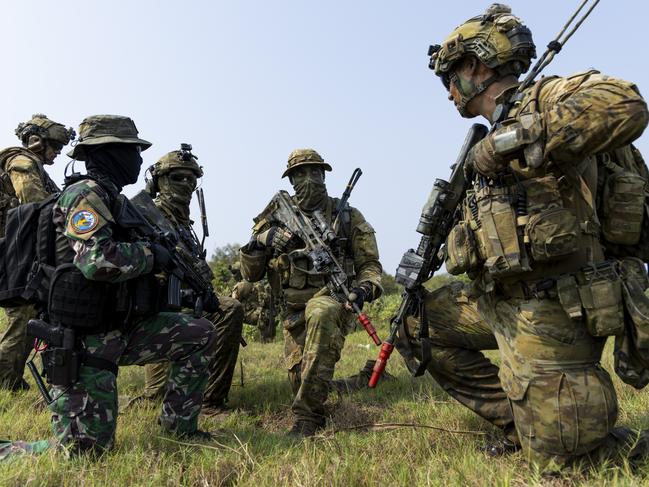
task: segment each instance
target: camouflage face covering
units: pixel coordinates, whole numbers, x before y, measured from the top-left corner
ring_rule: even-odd
[[[159,187],[158,202],[169,212],[182,222],[188,224],[190,217],[190,209],[189,207],[193,193],[196,188],[196,175],[190,170],[174,170],[160,177],[158,183]]]
[[[327,199],[327,191],[324,182],[324,173],[318,166],[307,166],[306,167],[295,169],[290,175],[296,198],[298,204],[301,209],[308,212],[315,210],[323,206]]]

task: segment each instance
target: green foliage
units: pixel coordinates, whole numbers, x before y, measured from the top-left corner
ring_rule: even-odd
[[[216,248],[209,261],[210,268],[212,269],[214,276],[213,286],[217,294],[229,294],[236,283],[234,276],[230,270],[230,266],[234,264],[238,259],[238,254],[240,245],[236,243],[232,243]]]

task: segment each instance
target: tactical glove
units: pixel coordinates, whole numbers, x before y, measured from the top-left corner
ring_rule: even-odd
[[[168,271],[173,269],[174,267],[172,263],[172,255],[170,251],[164,246],[155,242],[150,244],[150,249],[152,252],[154,257],[153,272],[156,273],[163,271]]]
[[[348,298],[348,309],[353,309],[353,304],[357,304],[358,308],[362,310],[364,303],[371,295],[371,290],[367,284],[363,284],[358,287],[351,288]]]
[[[205,312],[211,313],[218,312],[220,303],[217,296],[214,292],[211,292],[206,295],[204,299],[203,308]]]
[[[258,243],[266,247],[270,247],[279,253],[283,253],[286,249],[293,236],[293,234],[287,230],[276,226],[274,226],[258,235],[256,239]]]
[[[500,155],[496,153],[493,138],[494,132],[492,132],[476,144],[469,153],[464,167],[465,175],[468,178],[475,172],[493,179],[507,167],[507,161]]]

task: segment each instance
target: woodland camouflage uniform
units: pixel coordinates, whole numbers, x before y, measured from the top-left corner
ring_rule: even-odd
[[[23,143],[23,147],[10,147],[0,152],[0,234],[4,233],[6,214],[9,209],[21,204],[44,200],[47,196],[60,190],[45,170],[45,164],[51,164],[63,146],[68,144],[74,132],[40,114],[36,114],[29,121],[19,124],[16,134]],[[32,305],[4,307],[7,322],[7,326],[0,340],[0,386],[17,389],[28,387],[23,377],[25,363],[32,346],[26,334],[26,324],[29,319],[36,317],[37,312]]]
[[[111,115],[98,115],[85,118],[80,127],[80,141],[69,156],[85,161],[91,179],[83,178],[65,188],[52,211],[57,233],[57,264],[72,263],[89,283],[105,283],[118,284],[145,276],[164,263],[164,253],[148,242],[118,239],[122,233],[112,209],[121,187],[136,182],[142,160],[136,147],[146,150],[151,144],[137,137],[137,129],[130,118]],[[208,376],[208,366],[214,352],[213,325],[207,320],[180,313],[163,312],[139,318],[127,326],[109,317],[108,323],[79,334],[77,344],[85,356],[120,365],[142,365],[153,362],[170,361],[171,366],[159,421],[164,430],[180,435],[197,434],[197,424]],[[104,368],[86,365],[83,358],[78,370],[78,380],[69,388],[54,386],[51,393],[55,400],[50,406],[56,443],[73,451],[101,451],[111,448],[114,442],[118,409],[116,374]],[[15,452],[41,452],[44,448],[43,442],[28,443],[14,442],[0,445],[0,458]]]
[[[196,179],[204,174],[192,155],[184,155],[182,151],[172,151],[164,156],[150,169],[152,192],[156,194],[155,203],[180,236],[178,245],[182,247],[179,251],[190,254],[197,270],[209,283],[215,277],[205,259],[203,249],[192,228],[193,223],[189,217],[189,206],[192,194],[196,186]],[[210,313],[205,313],[205,318],[214,323],[214,356],[209,367],[209,377],[205,392],[204,407],[216,409],[223,407],[227,400],[238,355],[243,323],[243,307],[237,300],[226,296],[219,296],[218,310]],[[145,365],[145,385],[144,396],[150,399],[163,397],[170,368],[168,363]],[[188,172],[193,173],[195,178],[186,178],[178,177]]]
[[[273,222],[263,213],[256,218],[251,242],[240,250],[241,271],[245,279],[255,282],[267,275],[270,283],[283,298],[282,324],[285,343],[285,362],[294,394],[292,409],[296,419],[294,430],[304,424],[311,433],[326,422],[324,406],[334,372],[334,368],[340,357],[346,336],[354,326],[354,315],[342,306],[345,300],[330,294],[322,275],[309,275],[298,269],[311,265],[303,258],[290,263],[287,253],[301,245],[290,240],[280,252],[274,252],[270,245],[260,245],[259,241],[268,231],[281,226],[283,222]],[[376,299],[381,293],[381,268],[374,230],[356,208],[346,210],[348,221],[340,227],[348,243],[343,261],[348,275],[355,275],[353,285],[364,286],[367,291],[366,300]],[[284,176],[289,175],[296,191],[294,200],[305,213],[320,208],[331,225],[338,200],[327,196],[323,173],[321,180],[315,181],[312,173],[304,180],[297,181],[298,170],[304,167],[332,170],[313,149],[298,149],[291,154]]]
[[[440,301],[450,292],[456,301],[465,299],[452,288],[434,293],[426,300],[435,353],[429,371],[453,397],[511,434],[511,413],[525,457],[546,465],[566,465],[586,456],[595,462],[623,453],[633,457],[645,452],[649,442],[643,433],[639,437],[625,428],[614,428],[618,413],[616,396],[610,376],[599,364],[607,335],[596,330],[622,326],[621,299],[615,298],[613,279],[610,293],[598,293],[585,272],[606,259],[600,227],[595,214],[598,174],[597,155],[623,149],[640,135],[649,121],[646,105],[634,84],[590,71],[563,78],[549,77],[528,88],[515,100],[511,99],[516,86],[504,91],[495,102],[510,107],[489,135],[474,147],[467,161],[477,174],[475,187],[468,193],[463,218],[448,238],[447,270],[456,273],[468,272],[473,278],[473,291],[480,295],[478,303],[458,302],[457,316],[447,316]],[[520,35],[522,24],[503,5],[495,5],[484,15],[470,20],[456,29],[433,55],[430,67],[461,95],[460,114],[479,89],[453,72],[453,64],[470,53],[501,75],[517,75],[526,70],[533,55],[532,37],[508,35],[515,27]],[[504,149],[498,136],[513,128],[519,128],[520,145]],[[488,362],[479,350],[493,348],[497,345],[501,359],[500,370]],[[500,47],[497,60],[488,48],[499,43],[511,43]],[[463,252],[460,242],[472,242]],[[502,389],[495,380],[497,369]],[[501,74],[498,66],[508,67]]]

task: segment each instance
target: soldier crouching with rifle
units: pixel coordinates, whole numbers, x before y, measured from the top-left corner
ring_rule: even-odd
[[[197,157],[191,153],[191,144],[181,144],[181,150],[169,152],[149,168],[150,177],[147,181],[147,191],[154,200],[155,205],[177,236],[178,253],[184,254],[212,291],[213,274],[206,260],[206,252],[203,246],[204,238],[208,233],[202,189],[198,191],[199,204],[203,226],[203,242],[199,240],[192,227],[190,216],[190,202],[197,185],[197,179],[203,176],[203,168],[197,164]],[[243,307],[238,301],[227,296],[218,296],[218,301],[203,304],[205,317],[214,324],[215,354],[209,366],[209,377],[203,401],[203,414],[214,414],[224,410],[229,392],[242,338],[243,316]],[[161,399],[164,394],[170,367],[169,363],[158,363],[145,365],[145,388],[142,398],[151,399]],[[146,218],[156,219],[148,213],[155,210],[151,207],[140,206],[141,199],[148,199],[147,195],[142,193],[134,198],[134,202]],[[189,294],[187,301],[193,306],[192,291],[184,288],[181,293]]]
[[[118,414],[117,377],[119,365],[137,365],[165,361],[171,363],[166,390],[158,422],[164,431],[183,437],[210,438],[209,433],[198,430],[198,421],[208,376],[208,366],[214,353],[213,325],[206,319],[181,313],[161,312],[154,298],[157,294],[157,273],[178,274],[183,264],[174,248],[165,244],[121,193],[123,186],[136,183],[142,162],[140,153],[152,144],[138,137],[138,132],[131,118],[114,115],[96,115],[85,118],[79,129],[80,139],[69,156],[86,162],[87,175],[74,174],[66,180],[66,187],[50,209],[50,219],[37,227],[47,241],[55,240],[50,250],[56,267],[49,283],[49,298],[47,304],[47,320],[31,320],[28,326],[33,335],[48,342],[42,353],[45,374],[52,385],[51,396],[32,367],[32,371],[52,413],[52,426],[55,439],[32,443],[18,442],[0,443],[0,459],[19,453],[39,453],[54,445],[63,447],[74,453],[85,452],[99,453],[114,446]]]
[[[256,219],[251,241],[240,250],[242,277],[254,283],[268,274],[269,282],[284,299],[283,330],[285,341],[285,362],[294,394],[292,409],[295,418],[290,434],[299,437],[313,436],[325,423],[324,405],[346,336],[354,326],[354,310],[367,331],[374,334],[375,343],[380,343],[368,320],[360,311],[364,303],[380,297],[382,270],[373,229],[358,210],[347,205],[345,196],[342,201],[327,195],[324,170],[331,171],[331,166],[313,149],[302,149],[291,152],[283,177],[288,176],[296,194],[291,197],[281,190]],[[319,222],[317,231],[311,225],[313,221]]]

